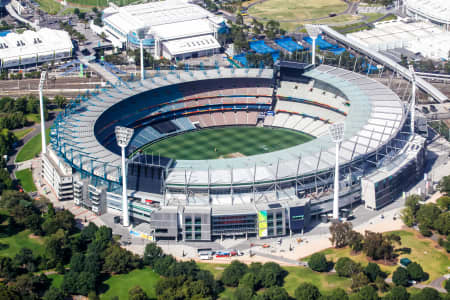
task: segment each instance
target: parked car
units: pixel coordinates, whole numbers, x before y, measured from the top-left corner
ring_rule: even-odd
[[[430,110],[433,112],[437,112],[438,111],[435,105],[430,105]]]
[[[428,114],[429,113],[429,109],[425,106],[422,107],[422,111],[424,114]]]

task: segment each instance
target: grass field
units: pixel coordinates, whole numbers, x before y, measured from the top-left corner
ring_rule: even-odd
[[[34,128],[25,128],[25,129],[14,131],[14,134],[18,140],[22,139],[23,138],[28,134],[34,130]]]
[[[16,158],[16,162],[22,162],[33,158],[37,156],[41,151],[42,146],[41,145],[41,134],[38,134],[27,142],[22,148],[19,152]],[[51,129],[46,129],[46,137],[47,145],[50,140],[49,136],[50,130]]]
[[[292,20],[301,20],[317,18],[328,16],[331,13],[338,13],[344,11],[348,7],[342,0],[316,0],[312,1],[308,0],[268,0],[264,2],[253,6],[249,8],[249,14],[252,16],[262,18],[267,20],[271,19],[279,21]]]
[[[32,177],[32,173],[30,169],[26,169],[22,170],[15,172],[15,175],[20,184],[26,193],[27,192],[32,192],[37,190]]]
[[[53,287],[60,288],[63,281],[63,275],[59,274],[51,274],[46,276],[53,281],[51,281],[51,286]]]
[[[284,129],[276,129],[256,127],[227,127],[223,128],[206,129],[190,132],[165,139],[147,146],[143,148],[146,153],[151,153],[171,158],[190,160],[199,160],[236,157],[241,156],[246,156],[270,152],[294,146],[311,140],[314,138],[302,133]]]
[[[114,0],[110,1],[106,0],[68,0],[69,3],[80,4],[78,5],[85,6],[90,6],[95,7],[93,6],[100,7],[107,7],[109,2],[115,3],[116,5],[123,6],[136,2],[140,1],[138,0]]]
[[[36,0],[40,7],[40,9],[52,15],[56,15],[62,8],[62,5],[58,2],[54,0]]]
[[[156,299],[155,288],[156,283],[159,279],[159,275],[149,268],[135,270],[127,274],[115,275],[103,282],[103,286],[104,292],[100,294],[100,299],[108,300],[113,298],[113,296],[117,296],[120,299],[128,299],[128,291],[135,286],[138,285],[145,291],[150,299]]]
[[[43,240],[39,238],[35,239],[29,237],[31,232],[29,230],[25,230],[11,236],[7,236],[3,233],[4,229],[0,234],[0,244],[2,245],[0,248],[0,256],[4,256],[13,257],[18,253],[21,248],[26,247],[32,250],[37,254],[43,254],[44,250],[43,244]],[[8,246],[2,246],[6,244]]]

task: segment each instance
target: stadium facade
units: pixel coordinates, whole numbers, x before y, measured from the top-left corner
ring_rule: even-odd
[[[135,225],[145,222],[144,236],[154,239],[199,240],[205,241],[231,236],[255,236],[261,238],[280,236],[300,232],[311,227],[312,221],[327,217],[332,208],[335,147],[328,134],[328,124],[345,121],[346,131],[340,150],[340,209],[344,212],[361,203],[371,209],[378,209],[397,199],[413,183],[422,177],[425,151],[424,138],[411,134],[406,121],[408,114],[399,97],[387,87],[368,77],[346,70],[324,65],[317,67],[289,62],[280,62],[275,69],[222,69],[168,72],[140,82],[129,82],[75,99],[57,118],[51,132],[51,148],[43,162],[44,170],[61,165],[50,160],[63,162],[71,167],[72,183],[52,187],[57,190],[71,191],[76,204],[90,209],[98,214],[121,210],[121,187],[120,150],[116,144],[114,130],[115,126],[126,126],[136,129],[129,148],[127,191],[131,216]],[[184,132],[219,126],[261,126],[273,128],[281,127],[303,132],[316,138],[309,142],[278,151],[245,157],[208,160],[177,160],[138,151],[145,145]],[[51,172],[66,176],[69,172]]]
[[[217,40],[218,33],[226,30],[225,20],[221,16],[215,15],[197,5],[185,0],[165,0],[121,7],[112,4],[103,11],[104,32],[115,45],[131,47],[139,47],[141,38],[144,48],[153,49],[153,57],[160,57],[182,59],[213,54],[218,52],[221,46]]]
[[[433,23],[443,27],[446,31],[450,31],[450,2],[447,0],[404,0],[404,7],[407,14],[411,16],[415,19],[422,19],[427,20]]]

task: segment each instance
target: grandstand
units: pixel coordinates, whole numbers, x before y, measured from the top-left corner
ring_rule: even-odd
[[[331,210],[335,152],[335,146],[327,133],[328,125],[335,122],[346,122],[346,131],[340,152],[341,178],[340,207],[358,204],[364,197],[361,192],[361,179],[375,171],[386,156],[392,157],[411,141],[408,130],[401,130],[407,117],[401,101],[395,93],[375,80],[346,70],[324,65],[314,68],[300,64],[282,64],[281,72],[268,69],[219,69],[159,74],[144,81],[127,83],[74,101],[57,118],[51,132],[52,149],[73,167],[76,185],[96,188],[104,191],[102,200],[83,199],[83,193],[73,193],[79,204],[103,202],[107,210],[120,210],[120,150],[116,145],[114,129],[117,125],[134,128],[135,132],[128,148],[130,157],[128,163],[130,208],[133,220],[149,222],[155,239],[210,240],[222,236],[237,235],[278,236],[307,229],[310,218],[322,216]],[[143,151],[146,146],[163,140],[169,142],[171,137],[189,132],[202,133],[203,128],[231,128],[238,126],[253,127],[284,128],[311,137],[311,141],[271,152],[217,159],[183,160]],[[280,222],[261,233],[259,229],[267,220],[260,219],[262,211]],[[386,191],[392,199],[405,187],[398,185]],[[295,77],[287,68],[303,68]],[[420,160],[411,160],[417,171],[421,170]],[[196,223],[201,214],[212,221]],[[199,229],[191,230],[190,224],[197,224]],[[376,197],[371,207],[377,209]],[[195,145],[201,152],[202,145]],[[288,72],[289,77],[279,73]]]
[[[450,2],[447,0],[407,0],[403,2],[407,13],[408,14],[416,19],[423,19],[428,20],[434,23],[443,27],[446,31],[450,31]]]

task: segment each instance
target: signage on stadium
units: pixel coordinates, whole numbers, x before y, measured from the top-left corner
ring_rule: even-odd
[[[268,232],[267,215],[267,211],[259,211],[258,214],[258,229],[259,237],[266,237],[268,236]]]

